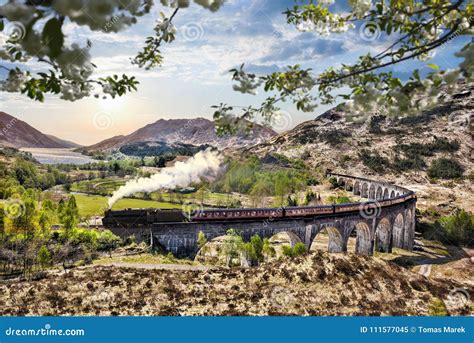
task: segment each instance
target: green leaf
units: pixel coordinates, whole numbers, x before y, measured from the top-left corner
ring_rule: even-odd
[[[437,70],[441,69],[440,68],[438,65],[434,64],[428,64],[426,65],[432,69]]]
[[[64,42],[64,35],[62,32],[62,21],[56,18],[51,18],[45,25],[43,30],[42,37],[43,43],[49,47],[49,52],[48,56],[52,58],[58,57],[61,52]]]

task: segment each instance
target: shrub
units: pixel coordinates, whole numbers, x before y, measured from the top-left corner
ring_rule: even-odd
[[[437,298],[433,298],[430,302],[429,307],[429,315],[432,316],[445,316],[449,315],[446,306],[443,301]]]
[[[444,239],[455,244],[462,245],[474,244],[474,215],[462,209],[456,211],[454,215],[444,217],[439,220],[434,224],[444,233],[440,239]]]
[[[263,251],[264,243],[262,239],[259,235],[255,235],[251,237],[251,241],[250,242],[252,246],[255,253],[255,256],[258,262],[263,261]]]
[[[38,262],[43,269],[49,265],[50,265],[51,261],[51,255],[49,251],[45,245],[42,245],[40,249],[39,250],[37,260],[38,258]]]
[[[374,171],[378,173],[383,173],[389,165],[390,164],[388,160],[377,152],[371,152],[367,149],[363,149],[360,153],[359,155],[362,162],[365,166]]]
[[[328,202],[332,204],[342,204],[351,203],[355,201],[351,198],[347,196],[329,196],[328,198]]]
[[[293,256],[293,251],[292,247],[288,245],[284,245],[283,247],[282,245],[282,252],[284,256],[291,257]]]
[[[207,242],[207,240],[205,234],[201,231],[199,231],[198,236],[197,242],[198,244],[199,249],[201,249]]]
[[[330,177],[332,178],[328,178],[330,179],[328,180],[332,187],[333,188],[335,189],[339,187],[339,185],[336,178],[334,177]]]
[[[410,156],[406,158],[401,158],[397,156],[394,161],[393,164],[393,168],[398,171],[423,170],[426,166],[425,162],[420,156],[416,155],[414,156]]]
[[[282,252],[284,256],[290,257],[294,257],[304,255],[307,251],[306,247],[304,244],[304,243],[299,242],[293,247],[286,245],[282,246]]]
[[[382,133],[381,126],[381,125],[386,119],[386,117],[382,115],[376,115],[371,117],[368,126],[368,132],[374,134],[378,134]]]
[[[262,251],[264,256],[270,257],[274,257],[276,254],[275,248],[273,247],[268,238],[265,238],[263,241],[263,246]]]
[[[321,140],[332,146],[336,146],[346,141],[346,138],[352,137],[351,133],[346,130],[336,129],[327,131],[319,133],[319,136]]]
[[[100,251],[107,251],[111,254],[112,250],[116,249],[119,245],[121,241],[121,239],[110,231],[109,230],[105,230],[100,232],[97,238],[97,250]]]
[[[462,177],[464,170],[463,166],[460,163],[453,159],[445,158],[439,158],[441,159],[434,160],[429,168],[427,172],[429,177],[433,178],[452,179]]]
[[[307,251],[306,246],[305,247],[304,243],[298,242],[293,248],[293,255],[296,256],[304,255]]]

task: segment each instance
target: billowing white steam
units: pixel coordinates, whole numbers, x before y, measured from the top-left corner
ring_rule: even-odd
[[[193,182],[199,182],[201,177],[216,174],[220,168],[222,162],[222,158],[217,151],[212,151],[209,149],[198,153],[191,158],[183,162],[178,162],[172,167],[163,168],[159,173],[155,174],[148,178],[141,178],[129,181],[114,192],[108,201],[109,209],[120,199],[138,192],[142,192],[149,193],[164,188],[185,187]]]

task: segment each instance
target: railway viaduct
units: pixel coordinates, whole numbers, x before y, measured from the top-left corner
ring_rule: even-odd
[[[416,196],[393,205],[390,200],[400,199],[409,194],[415,194],[409,190],[390,183],[366,179],[359,177],[329,173],[328,177],[333,178],[339,186],[367,200],[351,206],[352,210],[334,214],[292,218],[269,218],[263,219],[202,222],[155,223],[149,228],[143,228],[133,232],[139,240],[151,240],[152,246],[159,246],[179,257],[188,257],[192,258],[198,253],[197,240],[198,234],[201,230],[209,241],[217,237],[225,235],[228,229],[234,228],[247,242],[252,235],[258,234],[263,238],[270,238],[278,233],[285,232],[290,236],[292,246],[301,241],[309,248],[321,232],[325,230],[329,239],[327,248],[329,252],[338,253],[344,253],[348,251],[348,245],[349,237],[356,237],[355,253],[365,255],[372,255],[374,251],[391,252],[393,247],[409,250],[413,249],[415,222]],[[124,236],[118,227],[114,232],[119,235]],[[345,205],[333,205],[342,209]]]

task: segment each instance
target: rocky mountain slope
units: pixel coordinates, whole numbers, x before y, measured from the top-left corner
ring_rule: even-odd
[[[194,119],[175,119],[169,120],[161,119],[140,129],[126,136],[116,136],[93,145],[80,149],[87,152],[100,151],[110,151],[117,150],[124,145],[132,143],[160,141],[167,143],[180,143],[196,145],[197,146],[207,144],[220,149],[224,149],[228,147],[241,147],[248,146],[260,143],[276,135],[273,130],[257,125],[254,129],[252,133],[247,136],[241,135],[235,136],[217,137],[213,122],[203,118],[198,118]]]
[[[419,193],[421,206],[430,199],[434,202],[448,206],[455,204],[466,209],[474,210],[472,178],[474,171],[473,147],[474,83],[459,82],[457,90],[451,94],[444,92],[437,107],[416,117],[398,118],[386,118],[381,115],[374,114],[371,120],[361,123],[347,121],[343,106],[339,106],[312,120],[302,123],[291,130],[272,138],[266,142],[244,150],[264,158],[275,152],[291,158],[303,158],[313,171],[323,174],[328,168],[337,172],[370,177],[376,179],[384,179],[410,187]],[[463,177],[452,180],[434,179],[427,173],[434,160],[444,158],[454,160],[463,167]]]
[[[0,282],[0,312],[1,316],[50,315],[70,316],[75,315],[146,315],[150,316],[235,315],[253,316],[272,315],[373,315],[466,315],[473,314],[469,304],[457,303],[450,298],[452,291],[461,287],[472,295],[472,286],[448,279],[430,279],[378,258],[355,255],[331,254],[319,251],[302,257],[266,263],[259,267],[247,269],[239,268],[217,268],[203,271],[195,270],[154,270],[120,267],[89,267],[73,270],[67,273],[51,274],[43,280],[18,282],[8,281]]]
[[[63,140],[51,135],[46,135],[25,122],[18,119],[4,112],[0,112],[0,146],[4,147],[25,148],[72,148],[80,146],[68,141]]]

